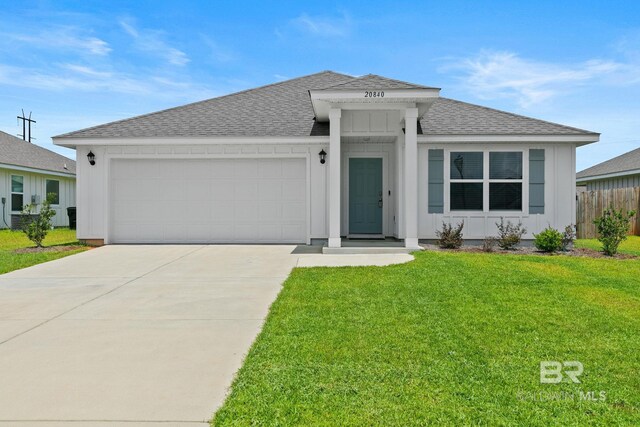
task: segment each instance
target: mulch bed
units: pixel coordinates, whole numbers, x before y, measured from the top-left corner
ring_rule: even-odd
[[[539,251],[534,247],[525,246],[509,251],[496,248],[491,252],[487,252],[483,251],[482,247],[474,245],[464,246],[458,249],[442,249],[436,245],[428,244],[423,244],[422,247],[428,250],[451,252],[484,253],[490,253],[502,255],[523,255],[546,256],[568,256],[583,257],[598,258],[621,259],[637,259],[640,257],[633,255],[619,253],[613,256],[606,256],[603,252],[585,248],[574,248],[566,252],[550,253]]]
[[[14,253],[20,254],[31,253],[58,252],[62,252],[75,250],[79,249],[84,248],[84,246],[76,245],[71,245],[67,246],[53,246],[40,248],[36,247],[22,248],[14,250]]]

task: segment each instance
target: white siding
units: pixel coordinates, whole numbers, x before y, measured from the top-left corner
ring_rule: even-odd
[[[10,225],[11,212],[11,175],[18,175],[24,177],[24,195],[23,200],[24,204],[30,203],[34,195],[38,203],[41,203],[45,196],[47,179],[59,181],[59,192],[60,190],[59,204],[52,206],[56,213],[52,220],[53,225],[56,227],[68,226],[68,217],[66,207],[75,206],[76,200],[75,178],[17,170],[0,168],[0,197],[6,197],[5,214],[6,223]],[[0,216],[0,228],[7,228],[7,226]],[[2,206],[0,203],[0,210]]]
[[[521,221],[528,231],[524,238],[533,239],[533,233],[537,233],[549,225],[557,229],[561,229],[570,224],[575,224],[575,144],[540,144],[536,143],[506,144],[474,144],[421,144],[419,148],[419,239],[436,239],[435,231],[441,228],[442,222],[457,223],[464,220],[465,224],[463,234],[466,239],[479,239],[496,234],[497,230],[495,224],[502,217],[515,223]],[[448,180],[446,164],[449,160],[449,151],[466,151],[464,150],[501,151],[524,151],[523,164],[523,212],[492,212],[468,213],[462,212],[452,212],[448,210],[447,190]],[[443,214],[428,214],[428,196],[427,153],[430,149],[445,149],[445,210]],[[545,214],[528,214],[528,149],[545,149]]]
[[[305,142],[252,144],[228,143],[194,145],[177,142],[171,145],[82,146],[77,149],[78,199],[78,237],[82,239],[104,239],[108,242],[109,175],[111,162],[115,159],[199,159],[208,158],[231,159],[266,158],[306,158],[308,169],[308,236],[312,239],[323,239],[328,237],[328,167],[332,157],[328,142],[309,143]],[[465,220],[465,238],[480,238],[495,234],[495,222],[499,220],[499,215],[489,212],[478,215],[442,214],[428,214],[427,207],[427,151],[431,148],[441,148],[447,150],[481,149],[486,150],[523,150],[527,154],[523,159],[523,167],[528,173],[528,148],[545,149],[545,214],[528,215],[528,182],[525,177],[523,184],[523,213],[511,213],[505,217],[513,221],[522,221],[529,231],[526,238],[530,238],[548,225],[559,228],[575,222],[575,145],[564,143],[540,143],[488,144],[484,143],[446,144],[419,143],[418,156],[419,192],[418,207],[419,239],[435,239],[435,230],[440,228],[442,221],[453,222]],[[388,142],[392,128],[388,126],[384,132],[381,127],[380,143],[358,143],[347,141],[342,145],[343,177],[347,176],[346,165],[349,156],[379,156],[385,159],[385,233],[403,238],[402,203],[402,133],[399,131],[398,143]],[[346,229],[347,183],[343,181],[342,235],[346,234]],[[96,156],[96,165],[91,167],[85,158],[90,149]],[[327,162],[323,166],[319,161],[318,152],[323,149],[328,153]],[[387,115],[387,124],[396,119]],[[178,215],[187,215],[188,206]]]

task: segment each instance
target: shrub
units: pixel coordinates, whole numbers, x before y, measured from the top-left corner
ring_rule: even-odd
[[[440,248],[449,249],[456,249],[461,247],[463,243],[463,237],[462,230],[464,226],[464,221],[463,221],[454,227],[450,224],[442,223],[442,231],[435,231],[438,238],[438,244]]]
[[[487,237],[483,240],[483,244],[482,249],[485,252],[494,252],[495,246],[497,242],[495,237]]]
[[[571,225],[566,226],[562,237],[561,251],[568,251],[570,246],[573,244],[576,237],[576,232],[575,227],[573,224],[569,224]]]
[[[594,222],[598,236],[598,240],[603,244],[603,252],[607,255],[611,256],[617,253],[619,244],[626,239],[632,217],[635,215],[635,211],[629,211],[625,214],[622,209],[616,210],[611,206],[605,209],[602,216],[595,219]]]
[[[497,245],[504,250],[513,250],[521,241],[522,236],[527,233],[521,222],[515,225],[509,221],[505,224],[503,216],[500,219],[500,223],[496,223],[498,230]]]
[[[535,239],[534,244],[537,249],[544,252],[556,252],[562,249],[563,245],[563,234],[557,230],[549,226],[539,234],[534,234]]]
[[[21,213],[21,223],[23,231],[27,236],[38,248],[42,248],[42,242],[45,238],[48,232],[52,227],[51,222],[51,218],[57,214],[50,206],[55,198],[55,193],[50,193],[42,204],[39,213],[36,213],[37,205],[33,203],[25,205]]]

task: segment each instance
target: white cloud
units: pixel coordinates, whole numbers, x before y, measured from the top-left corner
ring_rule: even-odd
[[[146,29],[138,29],[129,21],[123,19],[118,22],[125,32],[133,38],[135,46],[140,50],[163,58],[173,65],[183,66],[191,61],[186,53],[167,44],[163,39],[165,35],[162,31]]]
[[[323,37],[343,37],[347,35],[351,32],[352,22],[348,15],[346,14],[339,18],[334,18],[315,16],[311,16],[305,13],[292,20],[291,24],[298,29],[311,35]]]
[[[60,64],[56,67],[51,67],[44,71],[37,69],[0,64],[0,85],[22,87],[64,93],[68,91],[87,92],[108,92],[149,97],[186,99],[188,100],[199,99],[215,95],[208,88],[188,81],[181,81],[159,76],[151,76],[135,77],[122,73],[98,70],[84,65],[72,64]]]
[[[234,52],[222,46],[217,42],[211,38],[205,35],[201,35],[202,40],[209,50],[211,58],[218,62],[224,63],[236,60],[237,56]]]
[[[451,63],[441,68],[440,72],[462,71],[463,75],[460,78],[464,86],[476,96],[483,99],[502,98],[513,98],[523,107],[542,102],[576,87],[599,79],[614,78],[627,71],[628,66],[618,62],[593,59],[577,64],[569,65],[544,62],[521,58],[516,53],[483,51],[475,57]]]
[[[100,56],[108,55],[112,50],[107,42],[99,38],[95,37],[80,35],[80,30],[74,27],[59,27],[42,30],[34,34],[3,34],[3,36],[18,42],[26,43],[36,48],[40,48],[64,50],[72,50],[82,54],[88,54]]]

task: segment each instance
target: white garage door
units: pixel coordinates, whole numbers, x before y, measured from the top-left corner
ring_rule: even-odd
[[[220,159],[174,160],[116,159],[111,162],[111,217],[109,234],[111,243],[305,243],[307,239],[306,178],[306,163],[304,159]]]

